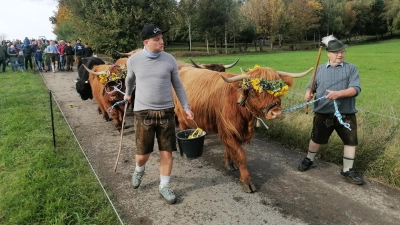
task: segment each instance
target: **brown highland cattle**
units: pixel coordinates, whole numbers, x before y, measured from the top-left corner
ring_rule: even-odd
[[[312,69],[302,73],[296,74],[276,71],[271,68],[261,68],[255,69],[243,75],[237,75],[230,73],[223,73],[207,70],[189,67],[185,67],[180,70],[180,76],[187,93],[191,109],[194,112],[196,124],[209,134],[217,134],[225,147],[224,156],[224,165],[228,170],[239,169],[240,173],[240,180],[243,190],[249,193],[254,192],[256,188],[252,181],[247,168],[247,162],[246,155],[241,144],[249,143],[254,134],[254,123],[257,117],[263,118],[269,120],[278,118],[282,116],[281,97],[287,88],[293,86],[293,78],[304,76],[309,73]],[[196,128],[193,122],[188,119],[178,100],[175,95],[175,110],[179,123],[180,130],[192,129]],[[263,92],[255,86],[251,86],[252,80],[257,81],[253,78],[257,78],[265,84]],[[286,88],[275,88],[276,93],[267,88],[275,83],[279,83],[281,87],[285,84]]]
[[[125,81],[126,71],[125,66],[120,66],[115,64],[113,65],[98,65],[93,67],[92,70],[83,65],[89,73],[89,82],[91,86],[94,99],[98,105],[98,109],[106,120],[107,121],[110,115],[116,128],[120,132],[122,128],[122,124],[124,111],[124,105],[120,104],[116,105],[109,113],[108,110],[117,102],[121,102],[124,98],[124,94],[123,94],[117,90],[124,92],[125,90]]]

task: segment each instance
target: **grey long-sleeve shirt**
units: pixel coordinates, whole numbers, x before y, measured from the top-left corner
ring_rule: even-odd
[[[180,78],[176,61],[174,57],[168,53],[162,52],[158,57],[153,59],[146,56],[142,50],[132,55],[127,62],[127,76],[125,80],[127,94],[132,93],[133,88],[136,80],[135,98],[134,103],[134,111],[147,110],[160,110],[174,107],[172,88],[173,87],[178,98],[185,111],[190,110],[190,108],[185,89]]]
[[[342,98],[335,100],[337,103],[339,112],[343,114],[348,114],[355,113],[358,111],[355,107],[356,101],[356,97],[361,91],[360,81],[359,74],[358,70],[355,65],[348,63],[344,62],[340,65],[336,66],[330,66],[329,62],[318,66],[316,77],[314,83],[313,91],[315,98],[319,98],[326,95],[326,90],[338,91],[346,89],[350,87],[354,87],[357,93],[355,96],[351,97]],[[323,99],[314,103],[314,112],[325,114],[333,114],[335,110],[333,101],[325,99]],[[309,90],[311,83],[311,78],[308,84],[306,89]]]

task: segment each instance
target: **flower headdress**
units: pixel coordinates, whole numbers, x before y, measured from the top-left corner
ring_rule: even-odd
[[[239,83],[239,89],[244,90],[252,90],[252,89],[258,92],[259,93],[266,92],[276,97],[284,96],[289,88],[289,87],[282,79],[276,80],[268,80],[264,78],[250,78],[248,79],[244,79],[240,82]],[[260,66],[256,64],[253,68],[249,68],[244,70],[244,72],[248,72],[258,68],[260,68]]]
[[[119,72],[120,73],[113,73],[109,70],[106,71],[105,70],[103,74],[99,75],[100,82],[104,84],[111,81],[115,81],[120,79],[124,79],[125,78],[127,74],[127,70],[125,66],[123,65],[112,65],[111,64],[110,69],[114,67],[118,67],[120,69]]]

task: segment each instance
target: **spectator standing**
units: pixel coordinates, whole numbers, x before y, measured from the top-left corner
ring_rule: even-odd
[[[25,58],[24,60],[25,64],[25,69],[28,69],[28,64],[29,62],[29,67],[32,71],[33,70],[32,61],[32,54],[34,53],[30,44],[29,44],[25,46],[24,45],[23,54]]]
[[[3,42],[0,46],[0,63],[1,69],[0,67],[0,72],[5,72],[7,57],[7,48],[6,43]]]
[[[9,57],[9,61],[11,65],[12,71],[15,72],[16,72],[18,63],[17,60],[17,52],[15,47],[13,46],[15,45],[11,45],[8,49],[7,53]]]
[[[66,46],[64,40],[62,40],[59,42],[58,49],[59,58],[60,66],[60,70],[62,71],[66,70],[64,69],[65,65],[65,50]]]
[[[77,38],[76,43],[74,46],[75,60],[77,63],[77,72],[78,70],[78,69],[81,63],[81,60],[83,56],[83,51],[84,47],[81,43],[81,41],[82,40],[78,39]]]
[[[83,58],[90,57],[94,56],[93,55],[93,51],[91,47],[90,47],[88,43],[85,43],[85,45],[83,51]]]
[[[43,56],[41,49],[37,48],[37,49],[34,55],[35,60],[37,64],[36,65],[38,66],[38,70],[41,72],[42,72]]]
[[[58,50],[56,45],[54,41],[52,39],[50,42],[50,45],[46,47],[46,51],[50,56],[50,62],[53,73],[55,73],[58,68],[58,62],[59,60],[57,56]]]
[[[25,37],[24,41],[23,42],[23,47],[25,47],[31,44],[29,39],[27,38],[29,37]]]
[[[43,59],[44,66],[45,72],[51,71],[50,70],[50,54],[46,52],[48,51],[45,49],[43,53],[42,59]]]
[[[24,70],[24,62],[25,58],[23,52],[24,51],[20,51],[18,54],[17,60],[17,64],[21,71],[23,72]]]
[[[66,44],[68,45],[65,47],[66,63],[66,71],[71,71],[72,73],[73,69],[74,55],[74,50],[72,46],[71,47],[71,42],[68,41]]]

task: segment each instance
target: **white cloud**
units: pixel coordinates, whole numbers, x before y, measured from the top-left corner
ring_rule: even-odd
[[[56,36],[53,32],[53,26],[49,20],[49,17],[53,16],[57,9],[58,1],[54,0],[1,0],[0,15],[0,38],[5,36],[5,39],[9,40],[18,39],[24,39],[25,37],[37,39],[40,36],[44,36],[48,39],[56,39]]]

